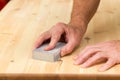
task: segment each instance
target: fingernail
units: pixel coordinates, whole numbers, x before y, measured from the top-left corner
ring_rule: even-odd
[[[62,58],[65,54],[65,52],[62,51],[61,54]]]
[[[77,56],[74,56],[73,58],[75,61],[78,57],[78,54]]]
[[[66,50],[62,49],[61,50],[61,56],[65,56],[65,54],[67,54]]]
[[[46,51],[50,49],[49,48],[48,46],[43,49],[46,50]]]
[[[80,66],[83,68],[87,68],[87,64],[85,63]]]

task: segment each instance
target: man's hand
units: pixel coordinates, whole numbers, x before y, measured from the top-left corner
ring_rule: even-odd
[[[67,43],[66,46],[64,46],[61,50],[61,56],[63,56],[67,54],[72,52],[74,48],[78,46],[79,45],[84,34],[86,30],[88,24],[90,20],[96,11],[99,4],[100,0],[73,0],[73,8],[71,16],[71,20],[70,20],[69,24],[59,23],[54,26],[49,30],[40,35],[40,36],[35,45],[35,47],[37,47],[41,45],[45,40],[51,39],[50,43],[45,49],[45,50],[49,50],[54,48],[57,42],[63,37],[66,43]]]
[[[105,64],[104,65],[100,67],[99,71],[104,71],[110,68],[116,64],[119,64],[120,62],[120,41],[116,40],[112,41],[111,41],[98,44],[97,45],[87,46],[79,55],[74,57],[75,61],[74,64],[82,64],[81,66],[86,68],[87,67],[94,65],[92,64],[97,64],[95,63],[102,61],[100,60],[105,60],[105,59],[107,60]]]
[[[41,34],[36,42],[35,47],[36,47],[40,46],[43,42],[49,39],[50,39],[50,43],[49,44],[45,49],[46,50],[50,50],[54,48],[57,42],[61,40],[61,39],[65,39],[63,40],[67,43],[61,50],[61,56],[63,56],[70,53],[74,50],[74,48],[78,46],[80,43],[85,31],[83,31],[87,29],[80,28],[84,26],[82,24],[79,28],[71,25],[69,24],[62,23],[58,23],[49,30]]]

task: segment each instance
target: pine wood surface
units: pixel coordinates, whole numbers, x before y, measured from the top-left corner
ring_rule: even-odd
[[[36,40],[41,33],[47,30],[52,27],[52,26],[58,22],[63,22],[68,23],[70,19],[71,9],[72,11],[73,0],[11,0],[7,5],[0,13],[0,73],[3,74],[14,74],[12,73],[19,74],[82,74],[80,75],[87,74],[102,74],[100,75],[110,74],[115,75],[120,74],[120,65],[115,66],[109,70],[104,72],[98,72],[97,69],[103,64],[99,64],[89,68],[85,69],[84,69],[79,66],[73,65],[73,56],[79,53],[85,46],[98,43],[100,42],[118,39],[120,39],[120,14],[119,4],[120,6],[120,0],[101,0],[101,2],[98,10],[93,18],[89,24],[88,29],[82,41],[81,46],[76,49],[72,54],[64,57],[59,61],[54,63],[36,60],[32,59],[32,54],[33,46]]]

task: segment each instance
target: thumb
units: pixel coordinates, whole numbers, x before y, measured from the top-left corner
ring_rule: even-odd
[[[61,56],[64,56],[72,52],[77,45],[73,42],[71,42],[69,41],[61,50]]]

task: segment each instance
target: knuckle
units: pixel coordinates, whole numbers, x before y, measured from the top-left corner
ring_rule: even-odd
[[[67,25],[65,23],[59,22],[54,26],[61,27],[65,27]]]
[[[61,35],[63,31],[61,30],[57,31],[56,29],[55,33],[54,31],[52,35],[55,36],[60,36]]]
[[[41,34],[39,37],[39,39],[44,39],[45,35],[46,34]]]
[[[111,63],[116,64],[117,62],[117,60],[113,58],[111,58],[111,62],[109,64]]]
[[[41,33],[40,36],[41,37],[45,36],[45,33]]]
[[[49,34],[49,31],[48,31],[41,33],[40,37],[41,36],[45,36]]]
[[[56,25],[58,26],[53,26],[55,27],[51,28],[50,33],[53,35],[62,35],[60,34],[64,33],[64,31],[65,31],[63,27],[59,25]]]
[[[63,25],[63,23],[61,22],[59,22],[55,25],[58,26]]]
[[[116,60],[111,60],[108,64],[108,65],[112,65],[116,64]]]
[[[59,38],[59,36],[52,36],[52,40],[58,40]]]
[[[101,53],[97,53],[96,57],[97,56],[98,57],[102,57],[104,55]]]
[[[105,55],[104,55],[101,53],[97,53],[95,57],[98,59],[102,58],[106,58]]]
[[[50,36],[49,32],[43,32],[45,33],[41,33],[39,37],[39,39],[46,39],[50,37],[51,35]]]

